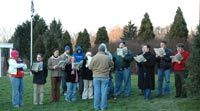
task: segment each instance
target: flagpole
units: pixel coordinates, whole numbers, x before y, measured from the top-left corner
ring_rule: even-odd
[[[33,19],[34,9],[34,5],[33,0],[31,0],[31,25],[30,30],[31,28],[30,33],[30,67],[32,64],[32,48],[33,38],[32,40],[33,36],[33,32],[32,34],[33,30],[33,22],[32,24]],[[30,75],[32,75],[31,71],[30,70]]]

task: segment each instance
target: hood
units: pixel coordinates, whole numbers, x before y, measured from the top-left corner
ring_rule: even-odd
[[[80,47],[82,46],[77,46],[76,51],[80,50],[82,53],[83,49]]]

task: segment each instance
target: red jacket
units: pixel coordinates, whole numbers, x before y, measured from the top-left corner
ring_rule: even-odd
[[[181,54],[183,58],[180,62],[180,64],[177,62],[173,62],[173,67],[174,71],[182,71],[186,70],[186,64],[189,58],[189,52],[185,51],[181,53]],[[178,52],[175,53],[175,54],[176,55]]]

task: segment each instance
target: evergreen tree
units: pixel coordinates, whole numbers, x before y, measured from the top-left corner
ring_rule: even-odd
[[[150,19],[148,13],[145,13],[143,20],[142,20],[138,35],[139,40],[145,41],[149,41],[151,39],[155,38],[155,35],[153,31],[153,27]]]
[[[83,32],[79,32],[78,37],[76,41],[76,47],[79,46],[81,46],[82,47],[84,52],[87,52],[90,47],[91,49],[90,37],[89,32],[88,34],[87,29],[83,29],[85,30]]]
[[[37,53],[41,53],[43,56],[45,53],[45,45],[44,44],[41,36],[39,36],[36,41],[33,47],[34,51],[33,49],[33,60],[36,60]]]
[[[188,32],[187,25],[183,16],[183,12],[182,12],[180,7],[177,8],[179,9],[177,9],[173,24],[172,25],[169,31],[166,36],[168,37],[166,38],[184,38],[186,40],[188,36]]]
[[[95,41],[95,45],[98,45],[102,43],[106,43],[105,44],[109,43],[109,39],[107,31],[105,26],[104,26],[102,27],[101,27],[98,29]]]
[[[59,45],[57,40],[54,34],[54,33],[49,31],[49,32],[46,33],[46,36],[48,36],[46,47],[44,58],[45,61],[47,61],[49,57],[51,57],[53,54],[53,49],[58,48],[59,48]]]
[[[14,34],[11,39],[10,41],[13,43],[14,43],[14,49],[18,50],[20,53],[20,57],[24,59],[28,59],[29,61],[30,53],[30,22],[28,21],[25,22],[21,24],[23,25],[18,25],[16,29],[15,30]]]
[[[28,59],[29,61],[30,57],[30,43],[31,45],[30,36],[30,21],[25,21],[27,22],[24,22],[20,25],[17,26],[13,35],[9,41],[13,43],[14,43],[14,48],[18,50],[20,53],[20,57],[25,58],[23,59]],[[34,46],[35,42],[36,41],[38,37],[42,37],[42,40],[43,41],[47,40],[45,39],[47,38],[43,38],[44,37],[46,36],[42,36],[46,33],[47,29],[47,26],[43,18],[42,19],[39,15],[35,15],[33,18],[33,39],[32,43],[33,45]],[[33,51],[36,49],[33,47]]]
[[[130,22],[129,20],[128,25],[124,26],[123,31],[123,35],[121,39],[124,40],[131,40],[135,38],[136,38],[137,28],[138,27],[134,26],[135,25],[131,23],[131,20]]]
[[[52,32],[54,34],[58,42],[60,43],[62,36],[62,25],[59,19],[57,22],[55,19],[55,17],[50,24],[50,30],[49,28],[50,32]]]
[[[192,45],[192,50],[191,50],[189,63],[188,65],[189,75],[187,80],[188,90],[192,95],[193,96],[199,96],[200,94],[200,67],[199,69],[200,65],[199,62],[200,64],[200,24],[197,28],[198,30],[193,38]]]
[[[64,34],[62,36],[60,46],[60,51],[59,49],[60,53],[60,54],[64,52],[64,49],[66,45],[70,46],[71,50],[70,51],[71,55],[73,51],[72,48],[71,37],[68,31],[66,30]]]

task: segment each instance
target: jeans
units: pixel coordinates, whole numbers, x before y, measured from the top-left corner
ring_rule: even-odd
[[[23,78],[20,78],[10,77],[12,88],[12,105],[15,106],[22,106],[23,105],[23,101],[24,87],[24,83]]]
[[[131,77],[130,68],[127,68],[123,70],[116,70],[115,73],[115,80],[116,86],[115,90],[116,92],[116,96],[120,96],[122,92],[122,83],[124,80],[124,95],[126,96],[130,96],[131,92]]]
[[[151,97],[151,89],[145,89],[144,92],[144,98],[146,99],[150,99]]]
[[[111,78],[109,78],[108,87],[108,95],[109,97],[114,96],[114,87],[113,82]]]
[[[103,110],[107,108],[107,96],[108,84],[109,78],[105,78],[95,77],[93,78],[94,90],[94,109],[96,110],[101,109]],[[100,105],[100,100],[101,102],[101,108]]]
[[[150,99],[151,97],[151,89],[147,88],[145,88],[144,91],[144,99]],[[144,78],[146,78],[147,73],[145,71],[144,74]]]
[[[166,70],[158,68],[157,72],[158,74],[158,93],[157,91],[158,95],[162,95],[163,91],[163,80],[165,77],[165,84],[164,93],[165,95],[169,95],[170,93],[170,69]]]
[[[67,102],[71,101],[75,101],[76,99],[76,91],[77,83],[66,82],[68,83],[66,83],[67,89],[67,91],[65,99]]]
[[[66,93],[67,88],[66,83],[66,72],[64,71],[62,71],[62,76],[61,80],[62,84],[61,82],[62,86],[63,95],[65,93]]]
[[[83,87],[84,87],[83,84],[83,80],[81,75],[78,75],[78,87],[80,96],[82,99]],[[80,73],[82,72],[77,72]]]

